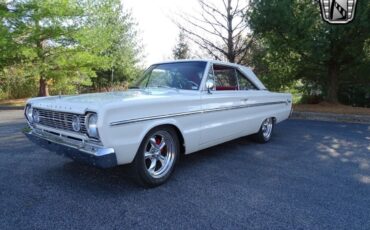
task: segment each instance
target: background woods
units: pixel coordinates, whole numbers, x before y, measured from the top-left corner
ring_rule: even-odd
[[[347,25],[334,26],[322,21],[318,2],[310,0],[199,0],[195,12],[181,12],[171,15],[171,20],[178,26],[180,33],[171,54],[174,59],[183,59],[195,57],[217,59],[251,66],[270,90],[285,91],[292,92],[302,103],[317,103],[323,100],[332,103],[341,103],[357,106],[370,107],[370,1],[358,1],[355,19]],[[140,29],[122,0],[0,0],[0,99],[61,94],[66,94],[123,89],[142,72],[141,64],[145,52],[137,33]]]
[[[318,4],[312,1],[286,0],[275,0],[263,1],[255,0],[251,2],[252,9],[249,13],[249,23],[262,48],[259,54],[255,53],[255,60],[262,69],[261,74],[272,88],[279,89],[289,86],[295,86],[307,96],[323,97],[326,101],[334,103],[343,102],[363,106],[370,106],[370,61],[369,56],[370,26],[370,1],[358,1],[355,20],[349,24],[337,26],[326,23],[318,16]]]
[[[135,28],[129,13],[123,11],[120,0],[103,0],[89,1],[67,0],[49,0],[41,1],[35,0],[15,1],[2,1],[0,11],[2,21],[1,28],[1,61],[0,65],[2,69],[1,78],[3,92],[7,92],[9,97],[26,96],[36,95],[36,91],[30,88],[37,86],[38,96],[48,96],[50,87],[53,93],[73,93],[80,90],[87,85],[97,88],[107,85],[107,75],[109,71],[109,83],[119,80],[128,80],[136,74],[135,64],[139,61],[139,47],[137,43]],[[21,96],[17,91],[21,91],[28,88]],[[17,78],[24,79],[18,82]]]

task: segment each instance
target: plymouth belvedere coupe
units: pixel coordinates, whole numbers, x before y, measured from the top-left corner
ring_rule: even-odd
[[[275,125],[289,117],[292,105],[292,98],[290,94],[269,92],[250,68],[235,64],[204,60],[182,60],[180,61],[159,63],[150,66],[136,84],[127,91],[89,94],[72,96],[57,96],[29,99],[25,108],[25,116],[30,127],[26,133],[27,137],[32,141],[47,149],[96,166],[104,168],[125,164],[131,164],[132,171],[138,181],[147,186],[156,186],[162,184],[170,177],[181,154],[189,154],[233,139],[252,134],[256,141],[263,143],[268,142],[271,138]]]

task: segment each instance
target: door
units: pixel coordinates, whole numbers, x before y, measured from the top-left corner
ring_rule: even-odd
[[[240,113],[242,113],[240,120],[240,125],[243,129],[243,135],[247,135],[252,134],[258,132],[263,119],[267,118],[268,106],[264,106],[264,103],[266,103],[266,99],[269,100],[266,94],[270,93],[265,90],[260,90],[254,85],[252,81],[249,80],[247,76],[237,69],[235,71],[238,82],[239,89],[239,93],[244,100],[240,109]]]
[[[245,127],[241,126],[241,125],[245,119],[241,107],[248,101],[245,94],[241,93],[239,90],[238,81],[235,68],[230,66],[224,65],[213,64],[209,71],[208,78],[214,80],[215,86],[211,92],[204,91],[201,98],[202,102],[202,108],[203,112],[202,119],[201,145],[209,145],[231,139],[238,136],[243,132]]]

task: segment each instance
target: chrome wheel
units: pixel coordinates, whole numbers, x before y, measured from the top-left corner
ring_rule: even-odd
[[[144,159],[145,167],[150,176],[154,178],[160,178],[166,175],[171,169],[174,164],[175,160],[175,143],[173,138],[169,132],[161,130],[154,133],[147,141],[145,145],[144,152]]]
[[[270,138],[272,132],[273,126],[273,119],[271,118],[267,118],[263,123],[261,128],[264,139],[267,140]]]

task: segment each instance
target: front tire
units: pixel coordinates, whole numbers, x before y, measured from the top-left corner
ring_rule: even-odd
[[[262,123],[258,133],[254,134],[253,137],[254,140],[260,143],[266,143],[270,141],[274,129],[275,123],[273,118],[266,118]]]
[[[170,127],[162,126],[153,129],[145,136],[139,148],[133,163],[133,168],[136,180],[141,184],[147,187],[154,187],[165,183],[173,173],[175,166],[180,154],[180,146],[176,131]]]

